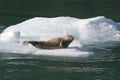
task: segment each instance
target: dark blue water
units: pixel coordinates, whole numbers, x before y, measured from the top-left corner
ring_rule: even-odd
[[[104,58],[94,59],[85,59],[70,57],[52,57],[44,56],[26,55],[17,54],[7,53],[1,53],[0,56],[0,80],[36,80],[49,80],[47,79],[56,80],[74,80],[72,79],[79,80],[119,80],[120,78],[119,73],[120,75],[120,67],[119,69],[120,63],[120,58],[107,58],[107,57],[103,59]]]
[[[114,47],[110,49],[110,51],[103,50],[99,49],[96,49],[90,50],[95,53],[93,57],[87,58],[64,57],[56,57],[44,56],[28,55],[16,53],[1,53],[0,51],[0,80],[120,80],[120,52],[120,47],[118,46],[119,47]],[[0,0],[0,32],[1,32],[7,27],[11,25],[14,25],[23,21],[30,18],[38,16],[43,17],[49,17],[66,16],[70,16],[80,18],[89,18],[97,16],[105,16],[119,22],[120,20],[120,1],[118,0],[34,0],[36,1],[30,0],[11,0],[13,1],[7,0]]]
[[[23,21],[24,20],[34,17],[38,16],[43,17],[51,17],[64,16],[68,16],[80,18],[89,18],[99,16],[106,16],[108,18],[112,19],[116,21],[120,21],[120,15],[119,17],[120,12],[120,8],[119,10],[120,5],[120,1],[118,0],[86,0],[54,0],[48,1],[50,0],[34,0],[36,1],[30,0],[11,0],[13,1],[5,0],[0,0],[0,24],[6,26],[15,24]]]
[[[0,80],[35,80],[50,80],[48,79],[55,80],[90,80],[119,80],[120,78],[119,73],[120,75],[120,69],[119,67],[120,63],[120,59],[112,60],[94,60],[88,59],[82,60],[78,58],[59,57],[48,57],[42,56],[38,58],[39,57],[32,57],[24,55],[24,57],[20,55],[18,55],[20,56],[15,58],[17,59],[1,59],[0,62]],[[16,57],[11,57],[14,58]]]

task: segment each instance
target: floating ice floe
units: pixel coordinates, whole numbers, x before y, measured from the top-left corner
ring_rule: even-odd
[[[91,55],[93,55],[93,53],[86,50],[82,48],[83,46],[102,47],[109,47],[119,45],[118,43],[120,42],[120,25],[116,22],[113,21],[113,20],[105,18],[104,16],[98,16],[100,17],[96,17],[87,19],[81,19],[70,17],[62,17],[50,18],[38,17],[30,19],[16,25],[10,26],[3,31],[0,35],[0,52],[10,52],[34,54],[40,55],[59,56],[66,56],[83,57],[87,57]],[[21,45],[20,42],[28,40],[30,41],[33,40],[48,40],[53,38],[60,37],[67,35],[68,34],[73,35],[75,39],[68,48],[64,49],[60,49],[48,50],[34,48],[33,46],[29,45]]]

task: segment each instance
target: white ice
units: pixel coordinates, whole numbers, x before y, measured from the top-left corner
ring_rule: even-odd
[[[33,54],[35,55],[39,55],[58,56],[63,56],[80,57],[88,57],[94,54],[91,52],[85,51],[85,48],[83,51],[83,46],[92,46],[103,47],[116,46],[120,41],[120,25],[116,22],[113,21],[113,20],[105,18],[104,16],[98,16],[100,17],[96,17],[87,19],[81,19],[70,17],[62,17],[50,18],[38,17],[30,19],[16,25],[11,26],[5,29],[0,35],[0,52],[8,52]],[[57,37],[61,37],[66,35],[68,34],[73,35],[75,39],[68,48],[64,49],[59,49],[47,50],[34,48],[33,46],[29,45],[23,45],[19,44],[23,41],[30,40],[46,40],[51,39]]]

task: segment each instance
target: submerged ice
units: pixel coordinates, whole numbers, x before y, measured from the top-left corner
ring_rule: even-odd
[[[82,51],[81,48],[83,46],[87,46],[91,45],[92,46],[103,47],[116,46],[120,41],[120,25],[116,22],[113,21],[113,20],[105,18],[104,16],[98,16],[100,17],[96,17],[87,19],[81,19],[70,17],[62,17],[50,18],[38,17],[30,19],[16,25],[11,26],[5,29],[0,35],[0,43],[4,44],[1,46],[0,47],[0,51],[3,51],[9,49],[10,46],[5,49],[6,48],[2,46],[7,44],[7,45],[12,42],[13,43],[18,45],[13,45],[15,47],[19,45],[18,49],[17,50],[22,52],[23,47],[25,47],[25,45],[20,45],[20,42],[28,40],[46,40],[67,35],[67,34],[72,35],[74,36],[75,40],[74,42],[73,40],[72,46],[68,46],[70,47],[66,49],[52,50],[39,50],[34,48],[33,51],[34,54],[48,55],[71,56],[79,56],[85,54],[87,57],[89,52],[85,51]],[[29,53],[29,47],[31,51],[32,46],[27,45],[26,49],[27,49]],[[14,49],[13,50],[10,48],[12,52]],[[12,44],[10,44],[11,45],[12,47]],[[76,43],[77,41],[77,45]],[[79,41],[79,45],[78,43]]]

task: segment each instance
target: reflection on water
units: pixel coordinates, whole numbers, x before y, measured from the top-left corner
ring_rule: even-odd
[[[119,65],[119,61],[91,61],[87,60],[83,61],[75,61],[74,63],[74,60],[70,61],[62,60],[57,61],[36,59],[11,59],[7,60],[1,60],[0,63],[0,79],[11,80],[29,80],[34,80],[38,79],[42,80],[46,80],[50,79],[55,80],[73,80],[73,79],[78,80],[98,80],[96,79],[105,80],[118,80],[120,77],[118,75],[120,74]]]

